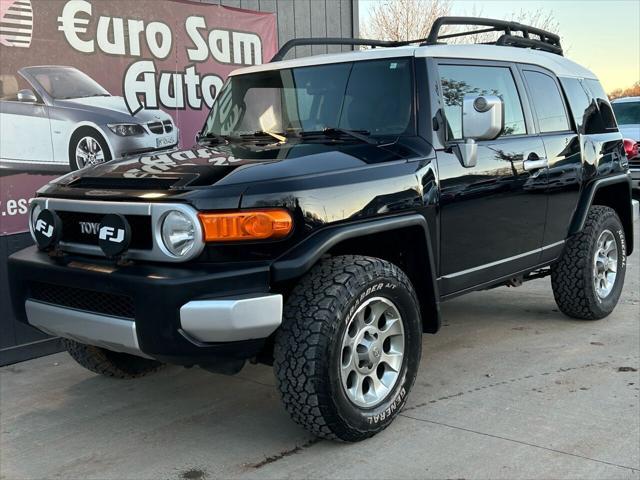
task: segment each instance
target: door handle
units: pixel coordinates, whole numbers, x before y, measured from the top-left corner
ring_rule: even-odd
[[[548,158],[537,158],[535,159],[528,159],[523,161],[523,167],[525,171],[529,171],[541,169],[548,167]]]

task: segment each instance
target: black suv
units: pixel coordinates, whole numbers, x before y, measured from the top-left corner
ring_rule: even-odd
[[[291,41],[278,55],[299,43],[361,43],[382,48],[268,63],[235,71],[222,89],[193,148],[115,160],[71,173],[42,188],[31,206],[31,230],[37,245],[14,254],[9,260],[10,282],[16,316],[45,332],[64,337],[70,355],[84,367],[101,374],[123,378],[142,376],[168,363],[232,374],[248,360],[273,364],[283,402],[294,420],[318,436],[358,441],[383,430],[401,410],[417,375],[423,333],[436,333],[440,326],[439,303],[464,293],[549,275],[559,310],[576,319],[602,319],[614,309],[623,286],[627,256],[633,248],[630,177],[622,139],[606,96],[593,73],[564,58],[557,35],[519,24],[486,19],[445,17],[437,21],[428,39],[408,44],[362,40],[312,39]],[[450,24],[477,24],[500,35],[494,45],[445,45],[439,29]]]

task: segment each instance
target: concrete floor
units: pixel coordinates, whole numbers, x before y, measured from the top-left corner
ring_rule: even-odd
[[[503,288],[471,294],[443,305],[444,328],[437,336],[425,336],[419,377],[402,414],[385,432],[361,444],[341,444],[314,439],[290,421],[280,404],[270,368],[251,365],[234,378],[171,367],[154,376],[127,382],[98,377],[78,366],[64,353],[0,369],[0,478],[121,479],[282,478],[554,478],[640,478],[640,269],[640,252],[630,257],[625,287],[619,306],[609,318],[595,322],[572,321],[558,312],[547,279],[531,282],[518,289]]]

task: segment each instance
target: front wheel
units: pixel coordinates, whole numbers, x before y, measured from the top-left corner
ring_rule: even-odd
[[[72,136],[69,147],[69,161],[71,170],[76,170],[108,161],[112,159],[112,155],[106,142],[102,136],[96,131],[90,128],[82,128],[75,132]]]
[[[110,351],[99,347],[83,344],[67,339],[63,339],[63,343],[71,357],[79,364],[83,367],[95,373],[110,377],[125,379],[138,378],[149,374],[159,370],[163,364],[157,361],[119,352]]]
[[[357,441],[370,437],[387,427],[400,411],[415,380],[421,353],[421,322],[416,294],[408,278],[397,266],[379,259],[360,256],[339,256],[323,261],[312,269],[294,289],[285,306],[283,324],[276,338],[274,357],[274,367],[283,402],[294,421],[319,437],[349,441]]]
[[[604,318],[612,312],[618,301],[623,287],[626,268],[626,246],[624,232],[620,219],[614,210],[605,206],[591,206],[583,230],[568,240],[561,258],[552,268],[551,277],[553,291],[556,302],[562,312],[571,317],[586,320],[594,320]]]

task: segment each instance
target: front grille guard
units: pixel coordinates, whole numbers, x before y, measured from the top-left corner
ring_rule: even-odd
[[[42,302],[64,307],[123,318],[135,319],[135,306],[132,298],[126,295],[109,293],[86,289],[57,285],[41,282],[30,282],[30,298]]]
[[[147,216],[151,218],[151,227],[152,245],[151,249],[129,249],[126,253],[126,257],[133,260],[168,262],[183,262],[188,261],[198,256],[204,248],[203,231],[195,209],[186,204],[174,203],[151,203],[75,200],[39,197],[33,200],[31,210],[37,205],[44,209],[99,214],[117,213],[123,215],[136,215]],[[191,219],[195,227],[195,235],[196,243],[191,251],[185,257],[178,257],[170,253],[164,245],[161,235],[162,222],[166,214],[173,210],[179,211]],[[85,255],[106,257],[98,245],[94,245],[61,241],[58,245],[63,252],[75,253]]]

